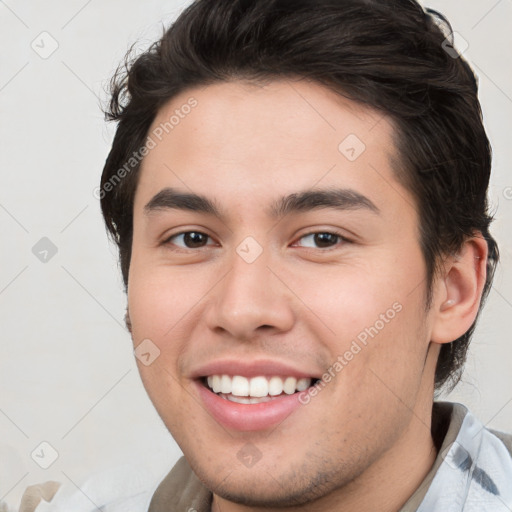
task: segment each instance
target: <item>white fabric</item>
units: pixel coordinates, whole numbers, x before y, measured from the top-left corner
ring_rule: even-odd
[[[468,410],[456,439],[442,454],[444,460],[437,472],[417,512],[512,512],[512,457],[501,440],[483,426]]]
[[[130,465],[123,465],[95,475],[86,480],[84,484],[78,489],[70,483],[62,485],[50,503],[43,501],[36,508],[34,512],[147,512],[151,498],[162,477],[156,478],[154,474],[144,469],[136,468]]]

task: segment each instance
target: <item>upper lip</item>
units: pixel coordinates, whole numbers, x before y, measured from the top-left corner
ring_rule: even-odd
[[[317,373],[298,368],[292,365],[274,360],[262,359],[246,361],[239,359],[223,359],[209,362],[195,369],[191,372],[190,377],[196,379],[214,375],[228,375],[232,376],[237,375],[248,377],[267,376],[289,376],[299,378],[320,378]]]

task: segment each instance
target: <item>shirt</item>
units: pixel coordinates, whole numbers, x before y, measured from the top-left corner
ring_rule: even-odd
[[[512,435],[486,428],[462,403],[433,402],[432,423],[432,436],[438,452],[435,462],[420,486],[398,512],[510,512],[512,508]],[[182,456],[163,480],[155,482],[150,473],[126,466],[90,478],[77,490],[51,482],[29,487],[25,492],[18,512],[135,512],[210,512],[213,495],[197,477],[190,467],[186,459]],[[0,502],[0,512],[4,511]]]

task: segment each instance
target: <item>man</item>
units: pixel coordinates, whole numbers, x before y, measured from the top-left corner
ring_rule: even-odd
[[[461,404],[434,401],[434,393],[457,384],[480,307],[489,290],[499,251],[491,234],[486,195],[490,171],[490,149],[481,119],[476,80],[470,68],[448,43],[439,18],[413,1],[309,0],[290,2],[283,0],[199,0],[190,5],[157,43],[115,76],[108,116],[119,123],[98,191],[107,228],[117,244],[128,300],[127,317],[143,382],[151,401],[185,455],[136,510],[218,512],[271,510],[308,511],[504,511],[512,508],[512,436],[488,430]]]

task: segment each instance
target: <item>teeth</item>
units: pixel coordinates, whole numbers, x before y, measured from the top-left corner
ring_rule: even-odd
[[[248,379],[242,376],[234,376],[231,380],[230,392],[234,395],[241,397],[246,397],[250,395],[257,396],[251,393],[250,392],[250,384]],[[226,376],[228,379],[230,378]]]
[[[296,385],[297,389],[298,392],[304,391],[310,387],[311,383],[311,379],[306,378],[302,378],[298,380]]]
[[[223,398],[240,403],[259,403],[263,401],[269,401],[263,399],[279,395],[283,393],[290,395],[298,391],[303,391],[310,387],[312,382],[312,378],[303,378],[287,377],[284,379],[278,376],[274,376],[269,379],[263,376],[254,377],[249,379],[240,375],[231,376],[225,374],[208,376],[207,381],[208,387],[216,393],[220,393]],[[248,397],[246,398],[236,398],[238,397]],[[251,401],[254,397],[255,401]]]
[[[221,377],[218,375],[214,375],[212,379],[212,390],[216,393],[220,392],[221,390]]]
[[[229,395],[219,395],[223,398],[230,401],[238,403],[247,404],[253,404],[267,402],[273,400],[268,396],[257,398],[243,397],[239,397],[232,394]]]
[[[249,395],[253,397],[263,397],[268,395],[268,388],[269,388],[267,379],[264,377],[255,377],[250,380],[250,388]],[[233,391],[231,392],[234,394],[236,393]]]
[[[231,387],[232,389],[231,382],[231,378],[227,375],[222,375],[221,377],[221,381],[220,385],[221,389],[220,392],[223,393],[231,393]]]
[[[280,395],[283,391],[283,382],[281,378],[279,377],[273,377],[269,380],[268,387],[269,391],[269,395],[273,396]]]
[[[283,389],[286,394],[292,394],[295,392],[296,388],[297,381],[298,380],[293,377],[288,377],[284,382]]]

